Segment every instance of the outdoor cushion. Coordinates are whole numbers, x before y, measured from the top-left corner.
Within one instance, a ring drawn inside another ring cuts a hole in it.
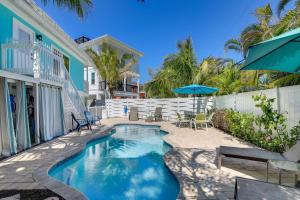
[[[129,120],[132,121],[138,121],[139,120],[138,113],[138,108],[136,107],[131,107],[130,109],[129,116]]]
[[[238,177],[236,177],[235,192],[235,199],[238,200],[286,200],[299,200],[300,198],[300,190],[295,188],[284,186],[279,185],[255,180]]]
[[[296,141],[298,142],[287,151],[288,152],[283,153],[283,155],[286,159],[290,161],[297,162],[300,160],[300,141]]]
[[[251,160],[257,161],[266,162],[271,159],[276,160],[286,160],[286,158],[280,154],[275,152],[268,151],[263,149],[253,148],[240,148],[236,147],[220,146],[219,153],[221,155],[223,155],[227,157],[241,158]]]

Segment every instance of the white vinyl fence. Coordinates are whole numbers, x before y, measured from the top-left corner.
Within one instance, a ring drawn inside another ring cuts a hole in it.
[[[300,84],[295,86],[291,86],[258,91],[242,93],[216,97],[216,108],[219,109],[225,109],[223,108],[231,109],[242,112],[252,113],[256,115],[261,113],[259,108],[256,108],[254,100],[252,98],[253,95],[257,95],[264,94],[269,98],[275,98],[275,101],[273,105],[275,109],[281,113],[285,114],[288,120],[288,127],[291,128],[299,123],[300,119]]]
[[[131,106],[132,107],[138,107],[139,115],[144,118],[151,115],[155,110],[156,107],[162,107],[162,111],[163,117],[167,120],[173,121],[177,119],[177,115],[176,112],[181,113],[179,114],[184,114],[184,112],[193,112],[194,98],[168,98],[164,99],[112,99],[106,100],[106,110],[107,114],[106,114],[108,118],[113,117],[125,117],[124,108],[126,105],[129,110]],[[213,109],[215,104],[214,97],[199,97],[195,99],[195,103],[194,112],[205,112],[208,110]]]
[[[264,90],[242,93],[213,97],[202,97],[196,98],[195,105],[195,112],[204,112],[213,108],[220,109],[233,109],[237,111],[257,114],[261,114],[260,109],[255,107],[255,103],[251,96],[256,95],[264,94],[269,98],[275,98],[274,108],[280,112],[285,114],[288,120],[288,127],[290,128],[298,124],[300,120],[300,84],[295,86],[293,86]],[[193,111],[193,98],[170,98],[166,99],[117,99],[107,100],[106,103],[105,115],[103,117],[125,117],[124,106],[128,106],[128,109],[133,106],[138,107],[140,116],[148,116],[154,111],[156,107],[163,107],[163,116],[168,120],[173,121],[177,119],[176,111],[182,114]]]

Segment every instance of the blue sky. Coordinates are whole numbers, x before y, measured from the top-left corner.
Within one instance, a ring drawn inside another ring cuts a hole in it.
[[[46,7],[40,4],[41,0],[35,0],[71,37],[76,38],[82,35],[92,38],[100,36],[104,34],[109,34],[145,54],[140,63],[141,82],[144,83],[152,78],[148,75],[148,68],[156,69],[161,66],[163,60],[166,55],[176,52],[176,44],[178,40],[182,40],[190,36],[192,37],[195,51],[199,61],[208,56],[227,57],[239,60],[240,56],[232,52],[224,53],[224,44],[227,39],[238,36],[241,30],[247,25],[255,22],[254,11],[257,7],[265,5],[271,1],[274,11],[279,0],[171,0],[148,0],[144,3],[140,3],[135,0],[94,0],[94,6],[85,19],[81,20],[73,13],[65,9],[57,9],[50,4]]]

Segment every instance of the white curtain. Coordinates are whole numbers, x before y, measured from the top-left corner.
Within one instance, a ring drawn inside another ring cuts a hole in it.
[[[17,118],[16,123],[16,134],[18,151],[24,150],[30,148],[31,146],[31,142],[29,124],[28,115],[28,111],[26,93],[26,86],[24,81],[17,81],[16,106],[16,114]]]
[[[9,90],[8,85],[7,78],[1,78],[0,76],[0,150],[1,156],[9,156],[13,154],[17,153],[17,147],[15,134],[14,129],[12,113],[10,98]]]
[[[52,139],[53,138],[64,134],[65,130],[64,119],[64,114],[62,98],[62,93],[61,89],[56,87],[45,85],[40,85],[40,122],[41,138],[43,141],[47,141]]]

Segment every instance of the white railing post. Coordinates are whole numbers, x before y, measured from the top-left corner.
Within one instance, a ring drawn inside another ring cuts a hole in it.
[[[40,78],[40,67],[41,63],[40,60],[40,56],[41,52],[39,47],[37,44],[33,49],[33,66],[34,78]]]

